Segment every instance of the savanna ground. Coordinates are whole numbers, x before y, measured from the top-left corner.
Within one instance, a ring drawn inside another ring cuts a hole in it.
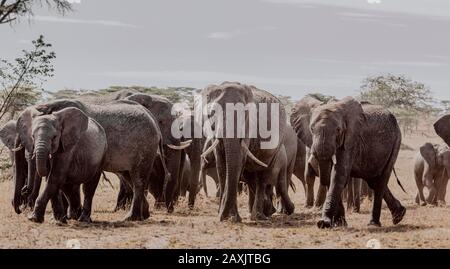
[[[93,224],[84,224],[73,221],[66,225],[58,225],[52,219],[52,212],[48,210],[44,224],[36,224],[26,220],[26,213],[16,216],[11,205],[12,181],[4,181],[0,183],[0,248],[67,248],[79,242],[81,248],[261,248],[366,248],[368,240],[377,239],[383,248],[450,248],[450,206],[440,207],[427,206],[419,207],[414,202],[416,188],[413,176],[413,161],[418,148],[425,142],[441,142],[431,129],[431,120],[427,120],[412,134],[404,135],[404,146],[399,156],[396,167],[399,176],[408,193],[403,193],[392,176],[390,183],[391,190],[407,209],[406,217],[399,225],[393,226],[388,209],[383,205],[381,228],[372,228],[366,227],[370,217],[371,202],[363,201],[361,214],[347,212],[348,227],[320,231],[316,226],[321,214],[319,210],[303,208],[305,199],[303,189],[294,177],[298,192],[290,194],[296,206],[295,214],[288,216],[275,214],[270,221],[256,223],[249,220],[247,202],[247,197],[244,193],[239,199],[239,210],[244,222],[237,224],[218,221],[218,202],[213,196],[214,188],[210,180],[210,197],[206,197],[202,191],[198,196],[195,209],[189,211],[185,198],[181,199],[173,214],[168,214],[164,209],[156,210],[151,207],[151,216],[149,220],[135,223],[122,222],[125,212],[113,212],[118,189],[117,180],[111,176],[115,189],[102,180],[94,199]],[[450,191],[446,199],[450,204]],[[154,201],[149,197],[151,206]]]

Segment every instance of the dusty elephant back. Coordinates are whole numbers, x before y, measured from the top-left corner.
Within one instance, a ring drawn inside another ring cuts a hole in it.
[[[355,163],[353,171],[354,171],[353,177],[370,178],[381,174],[389,162],[396,161],[400,149],[401,139],[401,132],[395,116],[389,111],[380,106],[366,104],[361,107],[363,107],[364,121],[361,126],[362,131],[357,142],[354,157]]]

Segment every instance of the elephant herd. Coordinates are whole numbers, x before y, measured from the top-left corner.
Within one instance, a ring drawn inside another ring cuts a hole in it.
[[[9,149],[13,166],[14,192],[12,202],[15,212],[20,214],[25,206],[32,209],[27,219],[38,223],[43,222],[47,205],[50,200],[55,221],[66,222],[67,218],[91,223],[91,209],[94,195],[103,172],[115,173],[121,182],[115,210],[130,208],[124,219],[128,221],[140,221],[151,217],[147,197],[148,192],[155,198],[155,207],[165,206],[169,213],[173,212],[179,197],[188,194],[188,207],[194,208],[196,195],[203,188],[207,194],[206,176],[213,178],[217,186],[220,220],[241,221],[237,200],[241,191],[247,192],[251,220],[266,220],[278,210],[283,214],[292,214],[295,207],[289,196],[288,188],[293,188],[292,175],[300,179],[305,190],[307,207],[315,206],[323,209],[322,217],[317,224],[319,228],[327,228],[346,224],[343,198],[358,212],[360,196],[370,194],[373,204],[369,225],[379,226],[382,201],[386,202],[394,224],[400,223],[407,211],[395,197],[387,186],[401,146],[401,133],[395,116],[382,107],[358,101],[350,97],[324,103],[312,97],[306,97],[297,102],[291,112],[290,119],[279,99],[268,92],[237,82],[225,82],[219,85],[210,85],[204,89],[194,103],[194,114],[174,113],[174,104],[160,96],[131,91],[121,91],[105,96],[81,96],[76,99],[54,100],[28,107],[18,118],[5,124],[0,131],[0,138]],[[445,202],[445,194],[450,166],[450,150],[447,146],[426,144],[420,150],[414,167],[419,192],[415,201],[420,204]],[[446,142],[450,142],[450,116],[444,116],[435,125],[436,131]],[[244,114],[211,112],[211,105],[224,108],[230,105],[245,107]],[[314,185],[316,176],[321,181],[315,198]],[[203,119],[213,119],[212,124],[205,128]],[[428,187],[429,195],[424,198],[423,187]],[[259,132],[251,133],[252,126],[259,128]],[[42,178],[47,180],[41,191]]]

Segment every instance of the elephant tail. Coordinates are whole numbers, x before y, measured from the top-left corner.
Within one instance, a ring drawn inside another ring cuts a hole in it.
[[[405,189],[401,183],[394,167],[393,171],[397,181],[398,185],[400,186],[404,193],[408,194],[408,193]]]
[[[112,189],[114,190],[115,189],[109,178],[107,177],[104,171],[102,171],[103,179],[107,182],[108,182]]]
[[[290,182],[288,182],[290,187],[291,187],[294,193],[296,192],[296,187],[292,179],[292,175],[288,180]]]

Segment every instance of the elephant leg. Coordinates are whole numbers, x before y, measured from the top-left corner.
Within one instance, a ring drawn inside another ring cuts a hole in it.
[[[353,183],[354,179],[352,178],[351,177],[347,185],[347,191],[346,196],[344,195],[347,199],[347,210],[349,210],[353,208],[354,204],[354,200],[353,198],[354,194]]]
[[[391,213],[392,217],[392,221],[394,225],[400,223],[404,216],[406,212],[406,208],[403,206],[401,204],[393,195],[387,185],[384,192],[384,197],[383,197]]]
[[[42,178],[36,173],[35,177],[32,191],[29,197],[28,198],[28,206],[32,209],[33,209],[37,198],[39,195],[40,190],[41,186]]]
[[[83,188],[84,199],[82,211],[81,215],[78,220],[78,221],[82,222],[86,222],[88,223],[92,222],[91,218],[92,204],[93,198],[99,182],[101,176],[101,172],[98,172],[91,180],[83,184],[82,188]]]
[[[141,221],[149,217],[149,210],[148,203],[145,198],[144,191],[145,184],[150,176],[147,167],[153,167],[154,157],[146,162],[142,162],[147,165],[141,165],[130,172],[130,175],[133,181],[133,198],[130,211],[128,213],[125,218],[125,221]]]
[[[61,191],[58,191],[56,195],[50,199],[51,204],[53,212],[54,219],[59,222],[66,223],[67,218],[66,216],[65,203],[66,201],[64,196]]]
[[[446,170],[441,178],[441,180],[438,191],[437,198],[438,205],[442,205],[445,206],[446,204],[446,199],[445,201],[447,187],[449,179]]]
[[[320,184],[319,186],[317,195],[315,204],[314,206],[319,209],[322,208],[324,203],[326,199],[327,193],[327,186]]]
[[[277,193],[280,197],[281,207],[281,213],[285,214],[290,215],[294,212],[295,207],[289,196],[288,191],[288,184],[286,174],[283,168],[280,172],[280,174],[279,178],[277,182]]]
[[[69,206],[68,215],[67,215],[69,219],[73,219],[76,220],[80,217],[82,209],[81,208],[80,187],[79,185],[67,184],[63,185],[63,190],[68,200]]]
[[[198,191],[198,174],[196,175],[192,174],[190,179],[189,186],[188,206],[191,211],[194,207],[195,201]]]
[[[254,205],[256,190],[256,178],[252,177],[251,178],[247,178],[247,183],[249,191],[248,202],[248,206],[250,213],[252,212]]]
[[[254,205],[253,206],[251,216],[251,220],[255,221],[260,220],[265,220],[269,219],[264,215],[264,202],[265,196],[266,184],[264,180],[258,179],[256,182],[256,189]]]
[[[315,177],[316,177],[315,173],[310,165],[308,164],[305,172],[306,186],[306,191],[307,195],[306,200],[306,207],[309,208],[314,206],[314,189]]]
[[[354,178],[353,181],[353,197],[354,203],[353,208],[353,212],[358,213],[360,212],[361,197],[360,193],[361,189],[361,181],[363,181],[359,178]]]
[[[269,217],[273,215],[276,211],[275,207],[273,205],[273,199],[274,195],[273,190],[273,186],[267,184],[265,193],[266,193],[264,200],[264,209],[263,211],[265,216]]]
[[[55,205],[57,205],[61,202],[58,197],[59,188],[56,184],[49,182],[46,186],[44,190],[38,197],[35,204],[33,211],[28,217],[29,220],[34,222],[41,223],[44,221],[45,211],[48,203],[51,198],[52,200],[52,204],[54,201]]]
[[[430,204],[435,204],[434,201],[437,193],[437,189],[433,178],[429,177],[426,177],[424,181],[425,185],[429,191],[428,197],[426,198],[426,202]]]
[[[420,205],[424,206],[427,204],[423,191],[423,187],[424,189],[422,174],[417,172],[415,174],[415,179],[418,190],[418,193],[416,199],[416,203]]]
[[[381,184],[377,178],[373,180],[377,182],[376,186],[375,184],[371,186],[374,191],[373,206],[372,208],[371,219],[368,226],[372,226],[381,227],[381,223],[380,221],[382,202],[384,194],[385,186],[386,185]]]
[[[130,185],[129,176],[127,180],[127,177],[123,174],[119,173],[115,174],[118,176],[120,184],[119,191],[116,204],[114,211],[125,210],[129,207],[132,201],[133,195],[133,191]]]

